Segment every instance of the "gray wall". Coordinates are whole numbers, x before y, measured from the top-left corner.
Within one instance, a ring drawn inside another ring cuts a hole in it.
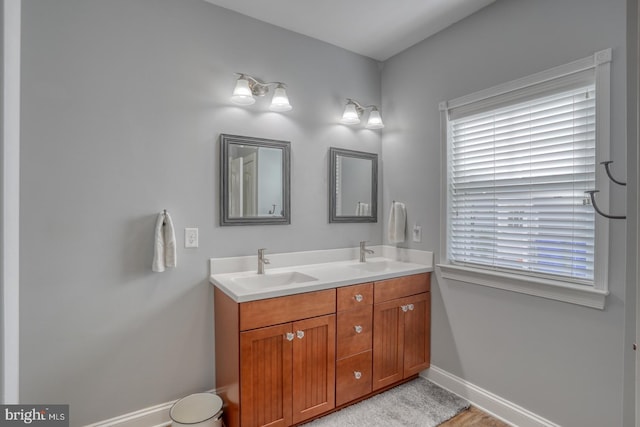
[[[437,250],[440,246],[440,129],[438,103],[585,57],[605,48],[613,48],[611,124],[612,158],[617,175],[625,177],[626,161],[626,89],[625,0],[499,0],[494,4],[387,61],[382,74],[383,105],[386,127],[383,136],[384,200],[395,199],[407,203],[409,227],[416,221],[424,227],[422,243],[408,243],[409,248]],[[603,311],[501,290],[443,280],[437,274],[433,289],[432,338],[432,363],[439,367],[563,426],[587,427],[622,426],[625,299],[625,221],[611,221],[610,295]],[[625,212],[625,191],[613,187],[611,206],[616,212]]]
[[[199,0],[24,0],[22,49],[21,270],[21,398],[22,402],[70,403],[72,426],[102,420],[214,387],[212,288],[208,283],[208,257],[254,254],[259,247],[278,252],[357,246],[360,239],[380,244],[381,224],[328,224],[328,147],[332,146],[381,153],[381,133],[337,124],[348,96],[370,103],[380,103],[380,73],[376,62],[337,48],[233,13]],[[292,221],[290,226],[218,227],[218,136],[221,132],[292,141]],[[247,108],[232,105],[229,100],[235,81],[234,72],[250,73],[261,79],[285,81],[294,111],[282,114],[270,112],[266,98]],[[178,241],[178,268],[162,273],[151,273],[153,233],[156,214],[165,207],[173,215]],[[200,227],[200,248],[184,250],[184,227]]]

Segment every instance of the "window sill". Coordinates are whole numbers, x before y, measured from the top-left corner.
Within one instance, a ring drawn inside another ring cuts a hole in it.
[[[606,297],[610,292],[585,286],[568,284],[568,283],[540,278],[477,269],[448,264],[437,264],[443,278],[458,281],[501,289],[550,299],[604,310]]]

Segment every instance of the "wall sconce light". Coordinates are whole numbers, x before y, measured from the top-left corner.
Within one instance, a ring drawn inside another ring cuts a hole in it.
[[[273,111],[284,112],[293,110],[285,90],[286,86],[283,82],[263,82],[247,74],[237,73],[238,77],[231,99],[232,102],[239,105],[250,105],[255,103],[255,96],[265,96],[269,91],[270,86],[275,86],[274,92],[271,104],[269,108]]]
[[[341,123],[351,125],[360,123],[361,117],[365,110],[370,109],[369,117],[365,127],[369,129],[380,129],[384,127],[378,107],[374,105],[370,105],[364,106],[351,98],[347,98],[347,103],[342,117],[340,121]]]

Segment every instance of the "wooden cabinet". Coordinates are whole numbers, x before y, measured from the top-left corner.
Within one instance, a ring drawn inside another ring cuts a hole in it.
[[[225,422],[228,427],[289,426],[329,411],[335,407],[335,289],[237,304],[216,289],[216,360],[217,388],[225,403]],[[235,354],[235,358],[222,355],[226,349]],[[228,322],[229,318],[235,315],[239,320]],[[234,328],[235,333],[223,330],[228,327]],[[219,332],[226,342],[218,338]],[[240,352],[233,350],[237,344]]]
[[[335,408],[372,395],[409,378],[430,366],[430,286],[428,273],[375,282],[237,304],[218,288],[214,289],[215,307],[216,391],[224,400],[224,422],[227,427],[255,427],[259,426],[286,427],[300,423],[331,411]]]
[[[373,309],[374,336],[373,341],[373,390],[381,389],[416,374],[430,366],[430,300],[429,275],[422,274],[374,283],[375,303]]]

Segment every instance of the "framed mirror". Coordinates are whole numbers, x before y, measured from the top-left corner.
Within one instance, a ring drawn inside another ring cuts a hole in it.
[[[378,154],[362,152],[331,147],[329,156],[330,162],[329,172],[330,176],[329,204],[330,208],[329,223],[340,222],[377,222],[377,186]]]
[[[290,224],[290,142],[225,134],[220,134],[220,226],[245,225]]]

